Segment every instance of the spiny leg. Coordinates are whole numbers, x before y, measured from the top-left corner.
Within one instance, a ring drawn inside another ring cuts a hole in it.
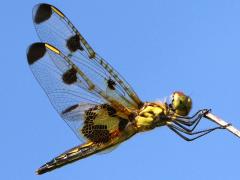
[[[186,131],[191,132],[196,128],[202,118],[202,117],[199,116],[194,122],[194,124],[193,122],[190,126],[188,123],[187,127],[185,123],[182,123],[182,121],[180,121],[177,119],[176,119],[173,121],[172,122],[176,125],[180,127]],[[189,127],[193,126],[192,127],[192,128]]]
[[[187,126],[191,126],[195,124],[194,123],[198,122],[200,119],[204,117],[204,115],[205,115],[211,111],[210,109],[202,109],[204,110],[200,110],[191,117],[178,116],[175,120],[178,122]]]
[[[175,120],[174,118],[174,121],[182,124],[182,125],[189,126],[189,127],[192,126],[202,119],[203,116],[200,116],[200,115],[194,118],[194,119],[190,121],[190,119],[184,118],[178,118],[178,116]]]
[[[217,129],[224,129],[228,126],[231,124],[228,124],[225,126],[224,127],[220,126],[217,127],[204,130],[195,132],[189,132],[183,129],[172,124],[169,124],[168,127],[178,135],[182,138],[187,141],[192,141],[201,137]],[[193,138],[189,138],[185,136],[182,133],[186,134],[189,135],[194,135],[201,134]],[[179,132],[183,132],[181,133]]]
[[[186,130],[179,127],[173,124],[168,124],[168,126],[170,126],[175,129],[179,131],[188,135],[195,135],[203,133],[210,131],[212,131],[218,129],[225,129],[226,127],[227,126],[221,127],[223,126],[218,126],[213,128],[205,129],[200,131],[192,132],[186,131]]]
[[[187,141],[192,141],[197,139],[211,132],[211,131],[207,133],[200,135],[194,138],[189,138],[185,136],[173,128],[171,127],[169,127],[172,131],[176,133],[178,136]]]
[[[192,128],[188,127],[185,126],[178,122],[174,121],[173,122],[174,124],[180,127],[186,131],[191,132],[195,130],[195,129],[198,125],[201,119],[200,117],[196,122]]]
[[[200,118],[197,122],[192,128],[184,126],[180,123],[176,122],[173,122],[175,125],[183,129],[188,132],[193,132],[199,123],[200,122]]]
[[[185,130],[189,132],[195,131],[194,130],[200,122],[200,121],[204,116],[204,115],[210,111],[211,110],[206,109],[202,109],[204,110],[201,110],[196,113],[191,117],[178,117],[173,121],[174,123],[175,124]],[[192,128],[187,128],[189,127],[192,126]],[[187,127],[185,126],[189,126]]]
[[[193,116],[180,116],[180,115],[177,117],[190,120],[193,119],[202,114],[204,114],[211,111],[210,109],[200,109],[202,110],[198,110]]]

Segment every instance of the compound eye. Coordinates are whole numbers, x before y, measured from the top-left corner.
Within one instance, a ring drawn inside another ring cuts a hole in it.
[[[185,95],[184,93],[180,92],[174,92],[172,95],[172,100],[170,106],[174,112],[178,115],[182,116],[186,116],[188,115],[190,111],[192,106],[192,102],[190,97]]]

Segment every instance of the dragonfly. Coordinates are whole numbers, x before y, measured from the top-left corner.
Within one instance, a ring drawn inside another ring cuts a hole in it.
[[[95,52],[85,39],[66,16],[58,9],[52,5],[46,4],[38,4],[33,9],[33,22],[40,41],[30,45],[27,51],[27,60],[31,70],[39,83],[47,95],[51,103],[61,117],[73,131],[83,144],[79,145],[61,154],[37,169],[36,174],[42,174],[76,161],[98,153],[113,149],[123,142],[139,133],[152,130],[158,127],[165,126],[182,138],[187,141],[192,141],[201,137],[217,129],[223,129],[227,126],[219,126],[199,131],[195,130],[201,120],[211,110],[203,109],[198,111],[192,116],[188,116],[192,107],[192,98],[182,92],[178,91],[173,92],[168,101],[143,102],[130,85],[112,66]]]

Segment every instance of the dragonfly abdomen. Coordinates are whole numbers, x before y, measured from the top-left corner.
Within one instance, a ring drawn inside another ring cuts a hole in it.
[[[57,168],[59,168],[65,165],[73,162],[87,157],[95,153],[100,150],[99,147],[92,143],[88,143],[88,144],[81,145],[73,148],[55,158],[42,166],[38,169],[37,168],[36,174],[40,175],[53,170]]]

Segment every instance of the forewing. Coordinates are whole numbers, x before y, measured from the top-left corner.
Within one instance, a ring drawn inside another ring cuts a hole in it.
[[[93,50],[83,37],[63,13],[55,7],[47,4],[40,4],[35,6],[33,10],[33,19],[36,30],[42,42],[46,42],[54,46],[60,50],[64,54],[68,57],[71,57],[71,59],[92,82],[105,92],[107,96],[119,102],[123,105],[131,109],[136,109],[142,106],[142,102],[141,101],[128,83],[111,66]]]

